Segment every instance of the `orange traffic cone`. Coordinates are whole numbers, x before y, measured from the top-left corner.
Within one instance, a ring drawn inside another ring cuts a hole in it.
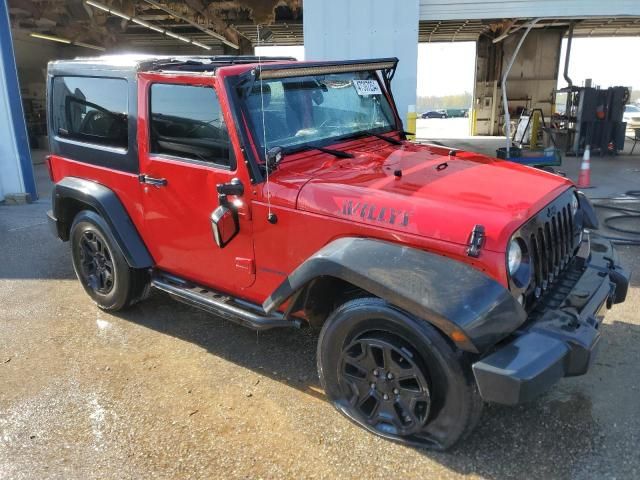
[[[590,183],[590,147],[591,146],[587,145],[584,152],[579,176],[577,184],[578,188],[584,189],[587,188],[591,188],[592,186]]]

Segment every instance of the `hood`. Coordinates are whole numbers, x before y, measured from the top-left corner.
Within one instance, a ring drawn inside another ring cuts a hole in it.
[[[326,154],[314,155],[314,170],[309,172],[307,161],[305,169],[310,178],[302,187],[297,200],[298,209],[458,244],[467,244],[473,227],[478,223],[485,227],[486,239],[484,248],[497,252],[504,251],[508,239],[516,229],[572,184],[562,177],[536,169],[464,151],[456,151],[454,156],[449,156],[449,150],[441,147],[409,144],[397,147],[376,140],[346,149],[356,157],[352,159],[338,159]],[[292,171],[298,170],[294,162],[288,162]]]

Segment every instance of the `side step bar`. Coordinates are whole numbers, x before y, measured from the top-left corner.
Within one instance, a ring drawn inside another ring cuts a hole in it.
[[[207,288],[196,285],[174,276],[166,274],[155,274],[150,284],[157,289],[165,292],[177,300],[208,312],[222,317],[227,320],[255,330],[265,330],[280,327],[286,327],[301,328],[301,322],[296,319],[288,320],[279,312],[269,315],[265,314],[260,306],[213,291]]]

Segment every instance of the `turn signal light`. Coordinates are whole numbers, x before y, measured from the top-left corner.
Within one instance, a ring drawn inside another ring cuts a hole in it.
[[[465,342],[469,339],[467,337],[462,331],[458,330],[453,330],[455,331],[451,332],[450,336],[453,341],[457,343]]]

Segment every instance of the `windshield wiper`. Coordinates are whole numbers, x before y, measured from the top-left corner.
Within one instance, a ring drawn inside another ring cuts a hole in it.
[[[391,144],[396,145],[402,145],[402,142],[396,139],[379,134],[371,132],[365,132],[373,136],[383,140]]]
[[[331,149],[323,147],[313,145],[309,145],[304,149],[314,149],[334,156],[338,158],[354,158],[354,155],[350,153],[339,150]]]
[[[360,131],[348,136],[342,139],[356,138],[360,138],[369,135],[379,138],[391,144],[396,145],[402,145],[402,142],[393,138],[383,135],[369,131]],[[399,133],[405,133],[404,131]]]

